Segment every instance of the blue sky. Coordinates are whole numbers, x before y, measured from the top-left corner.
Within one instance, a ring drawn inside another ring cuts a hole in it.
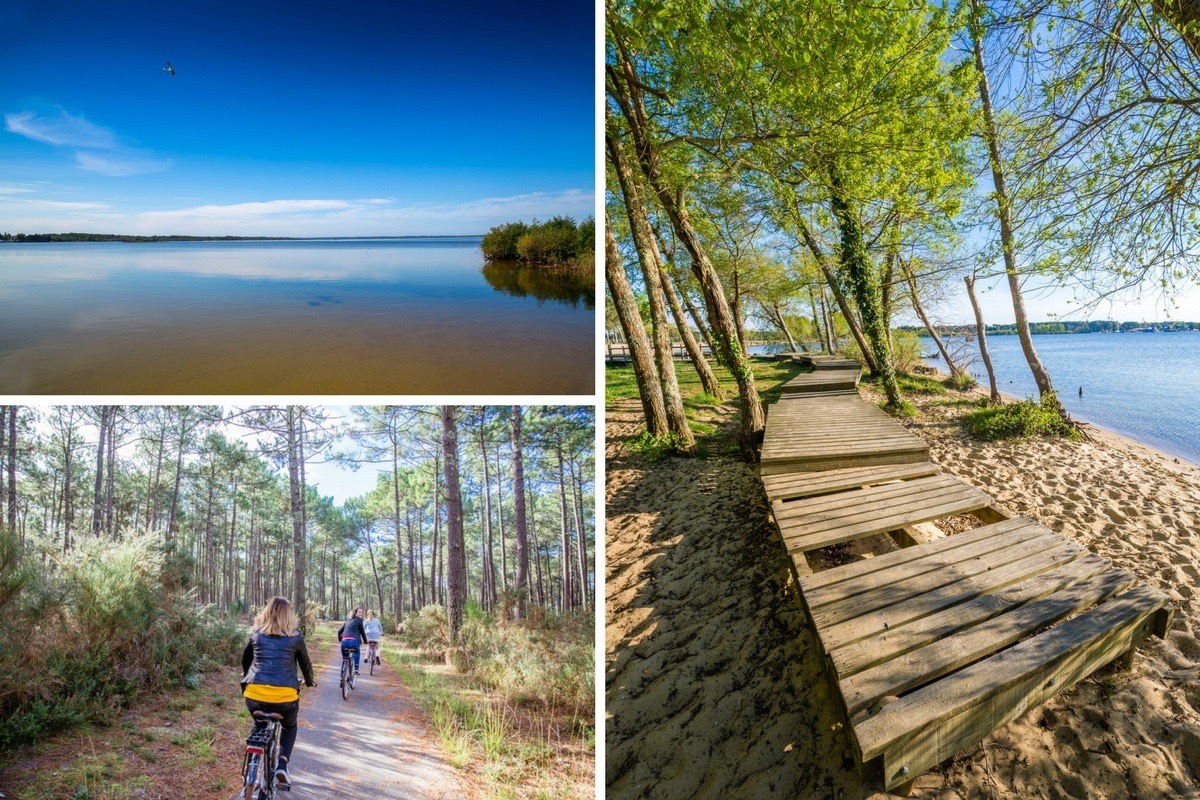
[[[565,213],[580,219],[592,213],[594,205],[594,6],[591,2],[405,3],[390,0],[161,3],[0,1],[0,231],[239,235],[381,235],[481,233],[499,222]],[[169,60],[177,74],[161,69]]]

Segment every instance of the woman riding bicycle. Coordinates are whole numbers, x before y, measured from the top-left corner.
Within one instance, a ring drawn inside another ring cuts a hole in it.
[[[299,703],[299,683],[296,673],[297,664],[303,673],[305,684],[310,687],[316,686],[310,660],[295,612],[286,598],[277,596],[271,599],[257,617],[242,656],[243,677],[241,684],[247,708],[250,712],[259,711],[282,714],[279,761],[275,776],[278,784],[289,784],[287,767],[296,740]]]
[[[378,649],[382,634],[382,626],[381,621],[377,619],[373,610],[368,610],[364,626],[365,633],[368,644],[373,646],[374,660],[377,665],[381,663],[378,654]]]
[[[362,607],[357,607],[348,619],[338,631],[337,635],[343,651],[349,650],[353,652],[354,670],[355,674],[359,674],[360,656],[360,645],[366,641],[366,634],[362,617],[363,611]]]

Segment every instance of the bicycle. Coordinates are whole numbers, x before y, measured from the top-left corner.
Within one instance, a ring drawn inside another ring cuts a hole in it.
[[[378,641],[369,641],[366,654],[369,664],[369,670],[371,675],[373,675],[376,663],[380,649],[380,645]]]
[[[354,689],[355,676],[351,650],[343,646],[342,651],[342,661],[340,679],[340,687],[343,700],[348,699],[348,692]]]
[[[282,715],[278,713],[254,711],[253,716],[256,720],[269,721],[269,725],[256,724],[246,741],[246,749],[243,767],[243,791],[237,796],[243,800],[273,800],[277,791],[290,792],[290,784],[276,784],[275,771],[278,765],[278,754]]]

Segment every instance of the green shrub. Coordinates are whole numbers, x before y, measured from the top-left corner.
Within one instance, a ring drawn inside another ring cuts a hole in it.
[[[524,222],[512,222],[492,228],[483,238],[481,245],[485,258],[492,260],[518,260],[517,241],[530,229]]]
[[[533,264],[550,265],[594,265],[595,219],[589,218],[577,226],[571,217],[557,216],[546,222],[526,224],[522,222],[507,223],[493,228],[483,237],[481,248],[487,260],[522,260]]]
[[[416,615],[410,614],[400,626],[400,637],[411,647],[441,656],[450,647],[449,626],[446,609],[440,605],[426,605]]]
[[[1074,439],[1081,437],[1073,425],[1056,410],[1053,395],[1048,395],[1040,402],[1030,399],[1006,405],[985,408],[968,414],[964,419],[964,423],[975,438],[985,441],[1033,435],[1058,436]]]
[[[952,375],[945,380],[945,385],[950,388],[959,391],[966,391],[976,386],[978,382],[970,373],[963,370]]]
[[[177,588],[182,576],[171,568],[174,562],[149,533],[127,534],[118,542],[81,537],[75,549],[59,561],[57,573],[27,581],[17,596],[10,598],[0,619],[0,637],[19,646],[0,648],[0,746],[37,739],[83,721],[101,722],[144,690],[196,682],[205,666],[233,661],[242,637],[234,620],[195,603],[191,591]],[[14,566],[0,564],[0,586],[11,585]]]

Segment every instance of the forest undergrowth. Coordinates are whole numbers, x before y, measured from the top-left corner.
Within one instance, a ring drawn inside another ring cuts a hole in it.
[[[398,643],[385,641],[385,659],[396,665],[418,704],[429,714],[431,732],[439,738],[455,768],[481,775],[488,800],[572,800],[594,795],[595,748],[594,663],[593,617],[583,609],[566,615],[537,613],[529,619],[504,623],[470,605],[459,646],[451,649],[444,607],[430,606],[409,617],[402,627]]]

